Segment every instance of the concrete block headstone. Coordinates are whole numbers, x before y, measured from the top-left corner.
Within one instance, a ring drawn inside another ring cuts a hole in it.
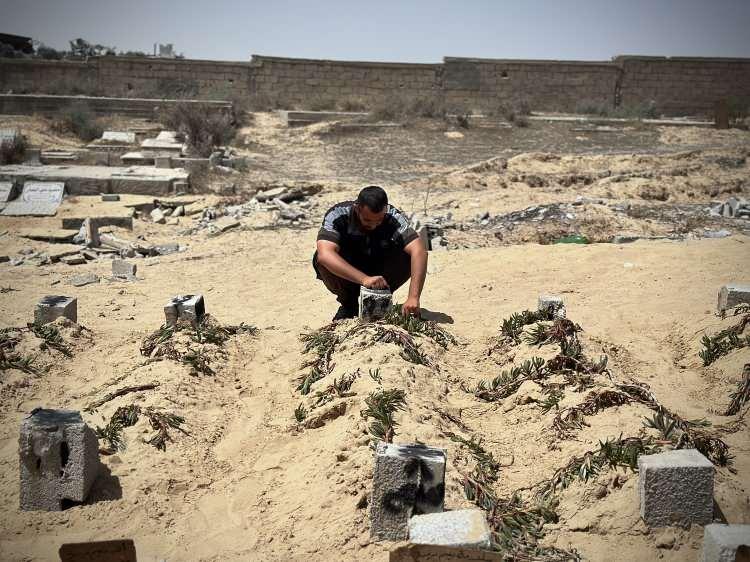
[[[690,524],[706,525],[712,521],[713,507],[714,467],[708,459],[695,449],[682,449],[650,455],[643,455],[638,458],[639,477],[640,513],[647,526],[656,527]]]
[[[408,522],[412,515],[443,512],[446,454],[444,450],[423,445],[403,445],[380,443],[376,449],[372,499],[370,509],[371,534],[378,539],[395,540],[407,539],[408,534]]]
[[[73,502],[83,502],[99,472],[98,440],[93,430],[83,421],[79,412],[71,410],[39,409],[33,411],[21,424],[19,443],[20,471],[20,506],[22,510],[36,510],[55,511],[64,509],[66,500]]]
[[[750,559],[750,524],[733,524],[729,525],[721,524],[710,524],[705,527],[701,562],[745,562]]]
[[[38,324],[45,324],[53,321],[62,315],[73,322],[77,322],[77,299],[72,297],[53,295],[51,296],[45,296],[36,306],[34,316],[34,322]]]
[[[173,297],[170,301],[164,308],[166,320],[166,324],[173,324],[180,320],[188,321],[195,326],[200,322],[205,314],[205,304],[204,297],[199,294],[197,295],[180,295]]]

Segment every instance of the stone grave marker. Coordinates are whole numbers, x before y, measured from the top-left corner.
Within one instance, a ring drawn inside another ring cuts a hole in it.
[[[183,320],[191,322],[194,326],[201,321],[205,313],[205,303],[202,295],[177,295],[171,299],[169,303],[164,308],[166,323],[170,325],[175,323],[179,320]]]
[[[36,306],[34,314],[34,322],[38,324],[45,324],[53,321],[59,317],[64,316],[73,322],[77,322],[77,298],[57,295],[52,295],[43,297]]]
[[[6,216],[51,216],[55,215],[59,206],[62,201],[65,187],[63,182],[26,181],[20,197],[13,201],[9,202],[1,213]]]
[[[379,320],[384,317],[386,313],[390,310],[392,303],[392,294],[390,290],[384,289],[370,289],[365,287],[361,287],[359,297],[359,317],[364,320],[369,321]]]
[[[701,562],[745,562],[750,560],[750,524],[710,524],[705,527]]]

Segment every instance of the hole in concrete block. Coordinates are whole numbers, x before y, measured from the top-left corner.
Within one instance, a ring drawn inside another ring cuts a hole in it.
[[[61,468],[60,475],[62,476],[65,467],[69,459],[69,450],[67,442],[62,442],[60,446]]]
[[[42,464],[41,458],[37,458],[36,463],[36,469],[38,472],[41,468],[41,464]]]

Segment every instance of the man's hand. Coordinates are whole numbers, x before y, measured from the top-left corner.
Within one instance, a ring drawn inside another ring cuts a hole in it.
[[[363,279],[362,284],[365,287],[371,289],[388,289],[389,286],[385,278],[381,276],[368,276]]]
[[[419,299],[414,297],[408,297],[402,306],[402,314],[405,316],[420,316],[420,312]]]

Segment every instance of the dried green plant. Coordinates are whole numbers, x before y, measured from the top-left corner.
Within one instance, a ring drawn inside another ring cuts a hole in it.
[[[397,326],[403,329],[412,336],[423,336],[431,339],[446,350],[449,344],[455,345],[457,341],[453,335],[433,321],[427,321],[415,316],[402,314],[402,304],[392,306],[382,320],[384,323]]]
[[[98,437],[105,440],[109,444],[108,451],[113,453],[119,450],[125,450],[125,444],[122,438],[122,430],[127,427],[133,426],[137,421],[141,410],[139,406],[135,405],[118,407],[109,422],[103,427],[97,426],[95,431]]]
[[[315,354],[314,358],[304,363],[303,368],[309,367],[310,371],[300,379],[297,389],[304,395],[309,394],[312,384],[323,378],[332,372],[334,367],[332,360],[332,356],[336,347],[346,336],[340,337],[334,332],[335,324],[331,323],[317,330],[305,333],[300,336],[300,340],[305,344],[303,354],[314,352]]]
[[[376,368],[375,370],[368,369],[368,374],[372,380],[379,384],[382,384],[382,376],[380,372],[380,368]]]
[[[741,409],[745,404],[750,403],[750,363],[744,365],[743,372],[743,378],[739,383],[736,391],[730,394],[731,401],[724,415],[734,415],[739,413]]]
[[[530,324],[542,321],[548,321],[554,318],[553,313],[547,310],[537,311],[526,310],[519,313],[513,313],[509,318],[502,320],[501,331],[502,335],[512,344],[520,344],[522,339],[522,335],[524,327]]]
[[[579,429],[586,425],[585,416],[594,414],[606,408],[630,403],[633,399],[625,393],[614,390],[603,390],[601,391],[592,391],[588,395],[580,404],[560,410],[555,416],[552,425],[559,438],[565,438],[570,437],[570,431],[574,429]]]
[[[522,383],[527,380],[539,380],[548,376],[548,370],[546,369],[544,359],[537,357],[525,361],[520,365],[514,367],[509,370],[503,371],[489,382],[484,380],[480,380],[473,392],[476,397],[486,401],[496,401],[507,397],[516,392]]]
[[[405,394],[403,390],[399,389],[389,389],[387,390],[381,390],[371,393],[365,400],[366,408],[361,412],[361,416],[365,419],[372,419],[368,429],[370,434],[375,438],[386,442],[387,443],[392,443],[396,428],[398,424],[394,418],[395,412],[405,409]]]
[[[201,349],[191,349],[181,357],[181,362],[190,366],[192,375],[196,375],[214,376],[215,372],[211,367],[209,358]]]
[[[543,392],[545,398],[538,404],[544,413],[546,413],[553,409],[559,410],[559,403],[564,397],[564,392],[562,389],[548,386],[543,389]]]
[[[59,330],[54,325],[46,324],[33,323],[28,325],[29,328],[35,336],[43,340],[42,344],[40,345],[40,349],[51,348],[61,352],[68,357],[72,357],[72,352],[69,347],[65,342]]]
[[[637,457],[643,454],[652,454],[659,451],[659,446],[649,438],[633,437],[625,438],[619,437],[600,441],[598,449],[587,452],[579,456],[575,456],[564,466],[556,471],[550,479],[543,481],[535,486],[537,496],[546,499],[551,498],[558,490],[562,490],[568,487],[572,481],[578,479],[587,481],[603,472],[616,468],[623,468],[637,471]]]
[[[301,402],[295,409],[294,414],[295,420],[299,423],[303,422],[307,416],[308,411]]]
[[[143,412],[148,418],[152,428],[156,431],[156,434],[150,438],[147,442],[162,451],[166,451],[166,443],[173,441],[169,432],[171,428],[177,429],[185,433],[181,426],[185,422],[184,418],[175,414],[160,412],[150,407]]]
[[[568,338],[573,336],[582,330],[580,326],[565,318],[556,318],[550,326],[541,322],[537,323],[527,334],[524,338],[525,343],[541,346],[546,344],[557,343],[561,343]]]
[[[750,322],[750,305],[739,305],[733,309],[733,316],[742,316],[739,322],[723,330],[712,336],[704,335],[701,341],[704,349],[699,352],[699,356],[702,360],[705,367],[736,349],[750,346],[750,335],[744,337],[741,335]]]
[[[19,330],[12,328],[5,328],[0,330],[0,371],[16,369],[29,374],[39,374],[37,370],[33,366],[34,361],[36,360],[36,356],[23,356],[15,351],[16,346],[21,342]]]

